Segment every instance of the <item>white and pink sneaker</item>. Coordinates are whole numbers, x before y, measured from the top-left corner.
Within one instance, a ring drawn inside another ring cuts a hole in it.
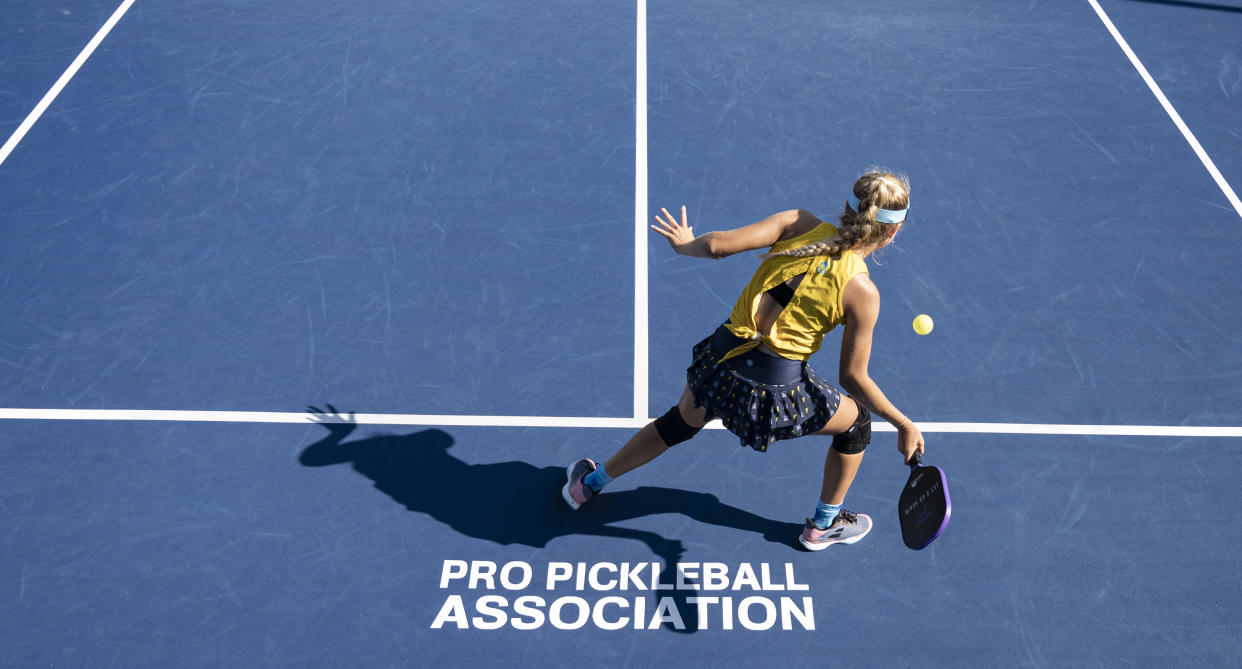
[[[850,544],[855,543],[862,539],[872,529],[872,519],[865,514],[858,514],[842,509],[829,527],[823,530],[818,529],[808,517],[799,541],[804,548],[811,551],[817,551],[822,550],[833,544]]]
[[[587,458],[581,458],[567,467],[567,482],[562,490],[562,496],[568,505],[575,510],[595,496],[596,492],[583,482],[584,477],[595,470],[598,466],[595,462]]]

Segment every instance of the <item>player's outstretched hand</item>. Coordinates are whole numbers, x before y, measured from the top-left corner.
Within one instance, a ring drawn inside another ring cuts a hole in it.
[[[683,247],[693,242],[695,238],[692,227],[688,224],[686,206],[681,206],[681,216],[679,222],[670,214],[666,208],[662,208],[663,218],[659,214],[654,218],[660,226],[652,225],[651,229],[665,237],[669,242],[673,249],[679,253]]]
[[[924,451],[924,439],[920,431],[913,421],[908,421],[898,428],[898,450],[903,454],[903,461],[907,464],[912,464],[916,453],[921,457]]]

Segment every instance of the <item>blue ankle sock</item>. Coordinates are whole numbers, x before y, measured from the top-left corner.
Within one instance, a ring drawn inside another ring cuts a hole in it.
[[[813,524],[820,530],[827,529],[838,514],[841,508],[841,504],[832,505],[819,501],[813,518],[811,519]]]
[[[600,492],[607,484],[613,481],[613,477],[609,476],[605,470],[602,462],[595,470],[584,477],[583,482],[596,492]]]

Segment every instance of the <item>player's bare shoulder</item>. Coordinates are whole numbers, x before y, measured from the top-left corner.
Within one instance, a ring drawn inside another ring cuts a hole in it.
[[[790,210],[782,213],[787,217],[787,224],[784,229],[781,236],[781,241],[794,238],[807,233],[823,223],[823,221],[807,210],[797,209],[799,210]]]
[[[849,279],[844,288],[841,295],[842,306],[848,316],[854,313],[875,315],[879,311],[880,293],[878,288],[871,279],[868,273],[860,272]]]

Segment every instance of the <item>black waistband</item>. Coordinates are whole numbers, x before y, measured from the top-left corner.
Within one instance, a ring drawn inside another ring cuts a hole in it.
[[[758,347],[723,362],[732,370],[754,382],[767,385],[783,385],[801,378],[804,361],[785,358]],[[712,348],[721,356],[748,341],[736,336],[723,325],[713,333]]]

